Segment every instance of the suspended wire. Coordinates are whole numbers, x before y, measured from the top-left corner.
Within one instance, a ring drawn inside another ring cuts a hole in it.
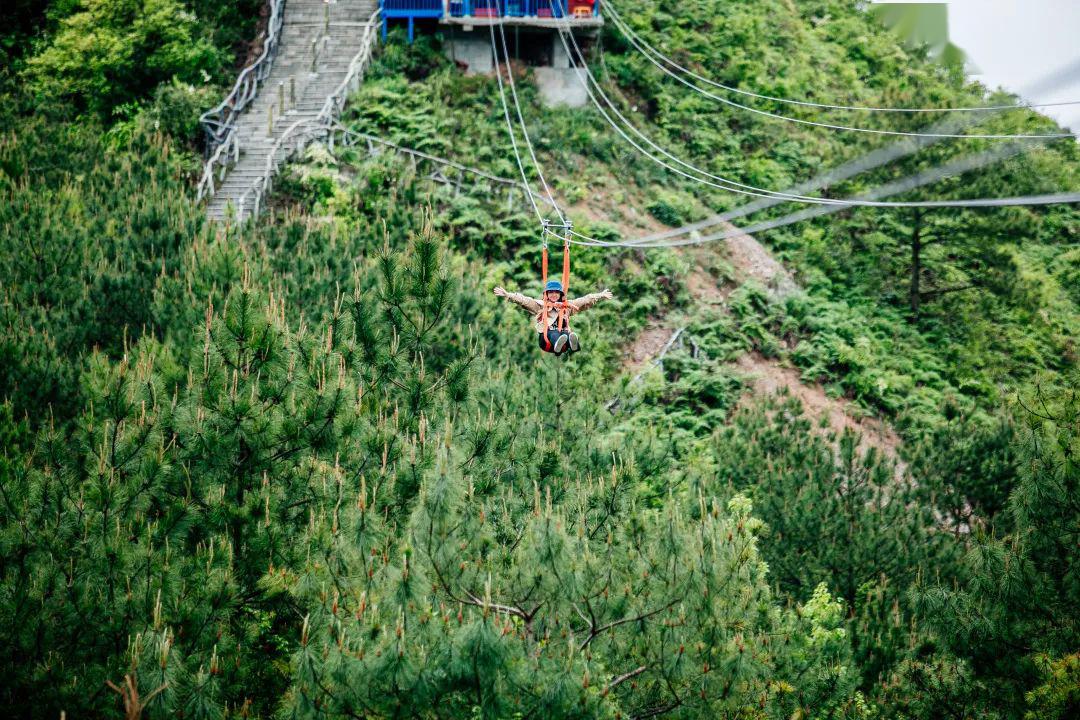
[[[1011,143],[981,153],[960,158],[944,165],[877,187],[858,196],[866,199],[886,197],[927,185],[947,177],[975,170],[1025,152],[1028,148],[1027,144]],[[818,206],[800,210],[779,218],[760,222],[744,229],[737,228],[702,237],[693,237],[670,241],[661,234],[629,241],[603,241],[579,236],[578,244],[609,247],[613,246],[638,248],[655,247],[677,247],[727,239],[738,235],[767,230],[840,211],[844,208]],[[968,208],[1022,206],[1080,203],[1080,192],[1062,193],[1000,198],[987,198],[964,201]],[[920,203],[911,203],[912,207],[942,207],[941,201],[927,201]]]
[[[793,193],[804,193],[816,191],[913,154],[944,140],[940,138],[901,138],[893,143],[877,149],[789,188],[784,192]],[[721,214],[684,226],[636,239],[646,241],[671,237],[736,219],[774,206],[785,201],[772,198],[760,198]],[[1021,90],[1023,94],[1041,95],[1053,92],[1072,83],[1080,72],[1080,60],[1074,60],[1046,75]],[[942,132],[956,132],[977,122],[972,116],[950,116],[930,126]],[[1024,142],[1042,143],[1043,139]]]
[[[1080,202],[1080,194],[1060,194],[1018,198],[980,199],[965,201],[931,201],[896,203],[880,203],[857,200],[826,200],[812,197],[807,199],[833,208],[815,208],[816,212],[803,211],[781,219],[759,224],[745,230],[727,232],[712,236],[668,243],[647,244],[642,240],[625,242],[599,241],[568,228],[568,232],[579,239],[569,241],[579,245],[641,247],[672,247],[716,240],[747,232],[759,231],[837,211],[848,205],[862,205],[900,207],[976,207],[1018,205],[1033,205],[1057,203]],[[502,106],[516,161],[531,203],[539,221],[543,224],[545,233],[555,234],[548,229],[535,203],[518,147],[506,100],[501,74],[496,67]],[[555,202],[549,186],[543,178],[541,170],[527,133],[513,81],[512,70],[508,73],[518,119],[533,162],[540,177],[549,200],[566,226],[565,217]],[[692,179],[704,182],[663,163],[636,144],[610,119],[591,92],[587,81],[583,79],[583,84],[589,96],[606,121],[639,151],[676,172]],[[602,89],[589,70],[575,38],[570,32],[570,38],[581,59],[584,72],[602,94]],[[560,36],[572,67],[577,68],[574,59],[562,30]],[[500,23],[503,53],[509,70],[509,54],[504,31]],[[781,202],[786,201],[785,194],[767,191],[762,196]],[[636,128],[620,114],[605,93],[605,100],[616,114],[636,132]],[[493,52],[497,53],[493,27],[490,26]],[[881,197],[881,193],[871,192],[861,197]],[[926,181],[903,188],[908,189],[934,180]],[[934,179],[944,176],[939,172]]]
[[[507,74],[513,102],[525,144],[545,194],[559,218],[561,224],[566,225],[566,219],[555,200],[552,192],[547,183],[536,155],[527,130],[516,89],[503,23],[500,20],[498,24],[503,56],[506,62]],[[498,53],[495,47],[494,28],[495,23],[491,23],[489,27],[492,35],[492,45],[496,58],[496,74],[499,78],[500,92],[502,92],[501,73],[498,66]],[[501,9],[499,0],[496,0],[496,9],[501,19]],[[516,143],[513,151],[517,154]],[[505,96],[503,96],[504,110],[505,108]],[[519,155],[517,159],[520,165],[521,159]],[[542,223],[546,231],[546,223]]]
[[[946,134],[885,130],[866,128],[800,119],[751,107],[720,96],[703,89],[674,72],[659,61],[634,38],[628,28],[616,15],[611,14],[613,21],[627,39],[643,56],[664,73],[698,93],[726,105],[771,118],[799,124],[836,130],[859,132],[880,135],[914,137],[931,137],[961,139],[1022,139],[1075,137],[1075,133],[1003,134]]]
[[[584,246],[601,247],[622,247],[640,249],[684,247],[729,239],[736,236],[758,233],[825,215],[833,214],[844,209],[833,206],[819,206],[807,208],[775,220],[764,221],[742,228],[737,228],[702,237],[685,239],[677,242],[662,244],[640,245],[629,243],[594,240],[571,240],[573,244]],[[1080,193],[1062,193],[1018,198],[1024,202],[1018,204],[1033,206],[1076,203],[1080,202]]]
[[[559,30],[559,36],[568,55],[571,68],[577,69],[577,63],[567,41],[566,35],[570,35],[570,39],[582,60],[581,70],[585,75],[579,77],[588,96],[605,121],[633,147],[654,162],[677,174],[699,183],[730,192],[758,197],[778,198],[784,201],[796,201],[820,204],[845,204],[845,201],[790,194],[773,191],[742,183],[708,172],[682,160],[658,145],[634,126],[632,122],[620,112],[592,74],[584,60],[576,40],[571,32]],[[634,133],[650,146],[679,164],[712,180],[697,177],[669,164],[644,148],[629,136],[612,118],[600,103],[590,86],[590,81],[614,115]]]
[[[500,71],[498,67],[496,45],[493,27],[488,27],[491,31],[492,50],[496,61],[496,75],[498,82],[499,94],[507,129],[511,142],[513,152],[525,189],[525,193],[539,222],[544,225],[544,218],[539,209],[533,196],[533,191],[528,178],[518,149],[516,136],[510,116]]]
[[[604,7],[604,15],[613,17],[617,21],[622,23],[624,34],[632,35],[645,47],[666,63],[680,71],[714,87],[753,98],[800,106],[836,110],[896,113],[986,112],[993,112],[1006,110],[1069,106],[1080,104],[1080,101],[1068,101],[1045,103],[1026,103],[990,106],[931,108],[905,108],[839,105],[796,100],[752,92],[717,82],[702,76],[679,64],[650,45],[624,21],[609,1]]]
[[[584,77],[579,76],[588,95],[609,125],[613,128],[637,150],[658,164],[680,175],[704,184],[737,193],[772,199],[781,202],[791,201],[809,204],[849,207],[880,207],[887,208],[910,207],[980,207],[986,205],[987,200],[898,201],[878,201],[870,199],[828,199],[771,191],[739,183],[713,175],[681,160],[657,145],[635,128],[631,122],[617,110],[585,63],[583,53],[571,31],[559,31],[560,38],[567,52],[572,69],[577,69],[577,63],[568,43],[567,36],[577,52]],[[680,164],[704,175],[715,178],[726,184],[718,184],[689,174],[663,161],[634,142],[611,118],[599,103],[589,85],[590,79],[615,115],[640,137],[652,146]],[[572,229],[570,234],[582,241],[604,243],[584,235]],[[1009,201],[1014,199],[990,199],[995,202]],[[1013,202],[1009,204],[1024,204]]]

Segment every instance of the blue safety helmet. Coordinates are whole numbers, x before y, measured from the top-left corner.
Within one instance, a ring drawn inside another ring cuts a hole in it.
[[[557,280],[549,280],[546,284],[544,289],[545,293],[551,291],[555,291],[564,294],[563,286],[561,282]]]

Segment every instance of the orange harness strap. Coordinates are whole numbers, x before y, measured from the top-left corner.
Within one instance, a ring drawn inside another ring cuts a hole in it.
[[[546,289],[542,294],[542,315],[546,326],[550,310],[557,309],[557,326],[560,330],[569,332],[569,318],[571,306],[567,300],[570,276],[570,251],[569,234],[564,236],[562,272],[563,300],[557,303],[548,302]],[[546,240],[542,249],[542,287],[546,288],[548,277],[548,269],[549,255]]]
[[[550,309],[550,305],[547,299],[546,287],[548,275],[548,261],[549,257],[547,244],[545,240],[542,250],[542,281],[541,285],[542,291],[542,315],[546,329],[548,314]]]
[[[569,235],[564,236],[563,259],[562,277],[563,293],[563,301],[560,305],[559,322],[560,329],[569,333],[569,322],[570,308],[569,301],[570,259],[570,252]]]

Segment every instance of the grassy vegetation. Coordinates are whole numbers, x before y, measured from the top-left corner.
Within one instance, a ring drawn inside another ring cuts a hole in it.
[[[722,304],[703,307],[690,293],[690,274],[733,275],[722,252],[575,250],[573,287],[611,287],[617,298],[579,317],[586,352],[558,361],[539,353],[527,318],[490,296],[494,284],[537,291],[539,237],[528,209],[477,183],[456,194],[391,153],[313,150],[282,179],[270,213],[241,228],[208,226],[193,198],[190,121],[199,109],[181,74],[201,67],[183,52],[180,70],[108,86],[110,100],[62,72],[65,88],[45,87],[34,67],[72,68],[83,57],[67,44],[76,21],[115,30],[106,2],[50,6],[18,77],[8,79],[0,157],[0,263],[4,336],[0,344],[0,624],[11,630],[1,655],[0,705],[10,714],[122,717],[120,703],[104,683],[131,673],[148,704],[143,717],[632,717],[1069,717],[1076,692],[1076,446],[1077,212],[1069,208],[928,214],[862,209],[787,227],[761,238],[794,270],[805,291],[781,300],[755,284],[739,284]],[[849,2],[692,2],[619,5],[625,17],[716,78],[766,92],[877,104],[978,103],[982,90],[900,46]],[[493,78],[463,76],[442,57],[437,38],[390,38],[343,119],[350,127],[511,178],[516,173]],[[851,157],[872,145],[732,114],[664,83],[606,29],[596,68],[656,140],[716,172],[776,188]],[[543,109],[526,69],[518,86],[545,171],[582,231],[605,239],[691,219],[737,202],[665,174],[628,151],[588,110]],[[899,459],[860,449],[856,437],[823,431],[791,398],[743,400],[747,384],[730,362],[752,350],[779,360],[895,424],[906,440]],[[1076,188],[1076,145],[1057,142],[1005,165],[924,189],[953,197]],[[210,53],[220,74],[252,17],[247,5],[192,5],[196,15],[173,28]],[[641,329],[663,317],[685,324],[698,352],[677,349],[633,386],[620,376],[623,350]],[[984,143],[946,146],[829,191],[843,195]],[[926,249],[918,313],[911,308],[909,251],[914,223],[937,241]],[[1050,122],[1025,111],[997,118],[987,127],[1047,129]]]

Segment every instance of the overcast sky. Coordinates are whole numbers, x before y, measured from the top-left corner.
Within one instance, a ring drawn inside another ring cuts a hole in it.
[[[949,33],[951,41],[963,49],[979,71],[974,77],[990,87],[1002,86],[1015,92],[1072,61],[1080,59],[1080,0],[948,0]],[[1071,81],[1054,92],[1026,99],[1032,102],[1055,102],[1080,100],[1080,73]],[[1080,130],[1080,104],[1042,110],[1073,130]]]

